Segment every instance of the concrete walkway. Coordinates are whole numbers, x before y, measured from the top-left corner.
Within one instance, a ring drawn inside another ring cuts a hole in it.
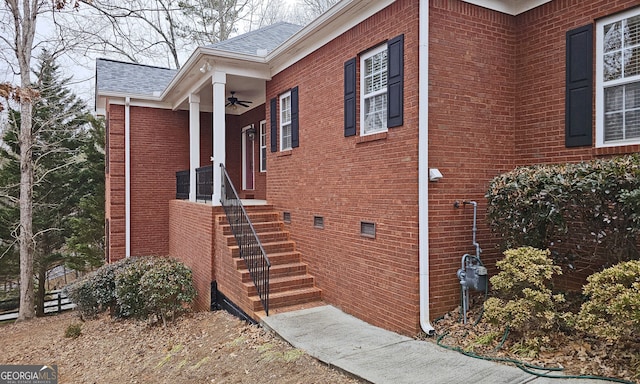
[[[379,384],[420,383],[454,384],[463,383],[482,383],[491,384],[510,383],[559,384],[563,383],[582,384],[611,383],[607,381],[582,379],[556,379],[539,377],[527,373],[516,367],[468,357],[456,352],[442,348],[431,342],[415,340],[368,324],[331,306],[323,306],[278,314],[263,318],[262,325],[276,333],[295,347],[303,350],[323,362],[373,383]]]

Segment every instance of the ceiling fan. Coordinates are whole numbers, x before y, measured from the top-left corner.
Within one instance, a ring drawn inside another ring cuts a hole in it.
[[[252,101],[243,100],[239,100],[239,99],[235,97],[235,91],[230,91],[231,96],[227,98],[228,102],[225,106],[228,107],[234,107],[238,105],[245,107],[249,107],[249,105],[247,105],[252,103]]]

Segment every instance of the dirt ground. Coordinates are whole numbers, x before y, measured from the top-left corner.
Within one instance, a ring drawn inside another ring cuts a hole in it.
[[[58,365],[59,383],[283,383],[363,383],[358,380],[323,364],[259,327],[246,324],[224,311],[189,314],[168,325],[150,326],[144,322],[113,320],[106,316],[83,322],[72,312],[15,324],[0,324],[1,339],[0,364],[35,364]],[[65,332],[71,324],[81,324],[81,336],[74,338],[65,337]]]

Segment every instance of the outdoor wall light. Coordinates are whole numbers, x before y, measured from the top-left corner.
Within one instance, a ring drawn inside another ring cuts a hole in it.
[[[252,140],[254,139],[256,133],[256,129],[252,126],[248,129],[246,131],[249,139]]]
[[[436,182],[442,178],[443,178],[443,176],[441,172],[436,168],[430,168],[429,171],[429,181]]]

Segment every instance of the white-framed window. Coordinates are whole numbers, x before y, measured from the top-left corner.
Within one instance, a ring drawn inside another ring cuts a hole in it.
[[[387,56],[387,45],[384,44],[369,51],[362,55],[360,61],[361,107],[361,127],[360,134],[365,135],[387,131],[387,67],[388,63]]]
[[[608,146],[640,144],[640,7],[635,9],[600,20],[596,26],[596,145],[601,147]]]
[[[259,126],[259,132],[260,154],[260,172],[266,172],[267,145],[266,128],[266,120],[261,120]]]
[[[281,97],[279,98],[280,104],[280,122],[279,126],[280,130],[280,150],[283,151],[292,149],[292,133],[291,129],[292,127],[291,120],[292,116],[291,101],[291,92],[289,91],[279,96]]]

